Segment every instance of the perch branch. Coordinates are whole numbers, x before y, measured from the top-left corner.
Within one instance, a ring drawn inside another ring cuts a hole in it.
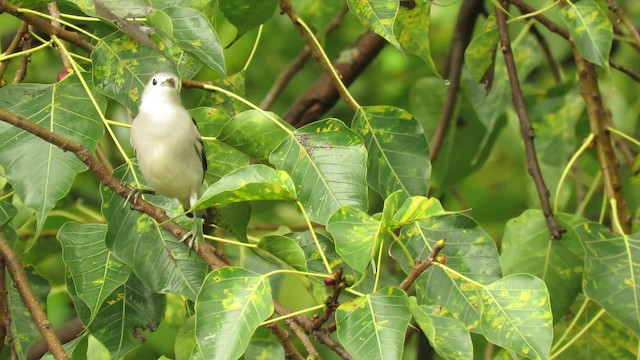
[[[416,258],[415,265],[412,270],[402,282],[400,283],[399,288],[405,291],[407,291],[412,284],[427,268],[431,266],[438,256],[440,252],[444,247],[446,243],[444,239],[436,242],[432,249],[430,254],[428,258],[424,261],[420,262]]]
[[[517,73],[515,62],[512,51],[506,21],[506,14],[500,9],[496,8],[496,20],[498,25],[500,46],[504,57],[510,84],[513,104],[519,119],[521,131],[524,142],[527,160],[527,169],[535,184],[538,195],[550,234],[553,239],[560,239],[561,235],[566,231],[557,221],[554,216],[549,199],[550,194],[542,175],[537,157],[534,141],[535,133],[533,128],[529,120]],[[508,3],[503,0],[502,5],[506,10]]]
[[[0,255],[3,259],[15,286],[43,338],[46,342],[49,349],[55,359],[68,359],[69,357],[56,335],[44,311],[41,306],[39,301],[30,285],[21,263],[16,254],[4,238],[4,234],[0,231]]]
[[[271,332],[276,335],[282,345],[285,352],[285,359],[305,360],[304,358],[299,352],[293,344],[291,340],[290,334],[277,323],[274,323],[267,325]]]
[[[60,328],[55,331],[56,335],[60,340],[64,344],[74,339],[80,335],[84,329],[84,327],[80,319],[76,317],[70,321]],[[38,341],[32,345],[29,349],[27,353],[27,360],[34,360],[41,359],[48,351],[45,341]]]
[[[75,45],[89,53],[93,50],[94,46],[88,42],[77,33],[63,29],[60,27],[54,26],[45,20],[33,14],[23,13],[19,11],[19,7],[8,3],[6,0],[0,0],[0,14],[6,12],[22,20],[39,28],[49,35],[55,35]]]
[[[31,133],[56,146],[65,151],[69,151],[75,154],[98,178],[102,185],[106,185],[119,195],[129,200],[135,210],[145,213],[154,219],[159,223],[164,223],[163,228],[180,240],[188,231],[172,221],[167,222],[169,218],[164,211],[140,198],[136,201],[130,195],[132,188],[127,184],[122,182],[114,177],[96,158],[92,156],[88,149],[80,143],[67,139],[44,128],[26,119],[0,108],[0,120],[8,123]],[[215,254],[215,250],[208,243],[204,242],[198,248],[197,253],[212,269],[219,268],[227,264]]]
[[[444,106],[441,113],[436,131],[430,143],[430,157],[432,163],[437,159],[445,137],[450,126],[457,100],[457,96],[460,86],[461,75],[464,62],[464,53],[471,39],[476,19],[482,11],[483,7],[483,0],[464,0],[461,6],[452,37],[450,49],[446,61],[447,65],[443,72],[445,77],[449,82]]]

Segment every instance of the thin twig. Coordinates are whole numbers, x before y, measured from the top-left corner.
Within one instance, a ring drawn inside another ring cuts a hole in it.
[[[265,96],[259,107],[265,110],[268,109],[290,81],[304,66],[311,54],[310,48],[306,45],[301,53],[296,58],[286,70],[279,74],[276,80]],[[341,24],[348,10],[346,3],[328,25],[324,32],[324,36],[327,36]]]
[[[559,224],[554,216],[549,199],[550,193],[544,181],[540,168],[534,143],[535,133],[528,116],[517,73],[515,62],[512,51],[506,21],[506,14],[500,9],[496,8],[496,20],[498,25],[500,46],[505,62],[510,84],[513,104],[519,119],[521,131],[525,147],[527,162],[527,169],[535,184],[541,206],[550,234],[553,239],[559,239],[566,230]],[[506,10],[508,3],[503,0],[502,5]]]
[[[324,312],[321,316],[317,316],[313,318],[313,328],[317,330],[329,319],[332,313],[336,310],[339,305],[338,300],[339,296],[342,291],[347,285],[343,279],[343,268],[341,267],[334,273],[333,286],[333,292],[329,300],[325,304],[327,305]]]
[[[4,12],[8,13],[22,20],[39,28],[49,35],[56,35],[61,38],[68,41],[73,44],[86,51],[86,52],[90,52],[93,50],[94,46],[88,42],[77,33],[75,32],[68,31],[59,27],[55,27],[43,19],[35,15],[27,13],[20,12],[18,7],[9,3],[5,0],[0,0],[0,14]]]
[[[285,352],[285,359],[305,360],[304,358],[292,343],[290,335],[284,328],[277,323],[274,323],[267,325],[267,328],[278,337],[279,340],[282,345]]]
[[[629,32],[634,41],[634,45],[636,49],[640,49],[640,35],[634,25],[631,21],[626,15],[624,11],[615,0],[607,0],[607,7],[614,13],[615,13],[619,20],[622,22]]]
[[[0,256],[0,280],[1,278],[0,287],[0,349],[1,351],[6,343],[9,347],[10,359],[17,359],[18,357],[11,329],[11,316],[8,303],[8,293],[6,285],[6,269],[4,260]]]
[[[437,159],[445,137],[450,127],[450,126],[457,100],[457,96],[460,86],[461,74],[464,62],[464,53],[471,39],[476,19],[482,11],[483,7],[483,0],[465,0],[461,5],[452,37],[451,44],[446,62],[447,66],[443,73],[448,82],[446,99],[438,122],[438,126],[434,135],[430,143],[430,158],[432,163]]]
[[[619,216],[623,232],[629,233],[631,229],[631,217],[629,213],[624,195],[622,192],[622,185],[620,174],[619,163],[614,151],[611,141],[610,132],[606,130],[607,124],[611,123],[607,109],[604,106],[599,88],[595,65],[587,61],[581,56],[573,43],[571,45],[578,72],[580,92],[585,102],[589,119],[591,133],[595,135],[595,139],[600,167],[603,177],[603,181],[607,198],[616,200],[617,207],[617,212]]]
[[[43,338],[46,342],[49,350],[56,359],[68,359],[69,357],[56,335],[39,301],[29,283],[28,279],[20,261],[16,254],[4,238],[4,234],[0,231],[0,255],[4,260],[7,269],[20,296],[28,310]]]
[[[29,53],[21,57],[20,62],[16,70],[12,84],[17,84],[23,81],[27,73],[27,69],[28,65],[31,61],[31,54]],[[26,51],[31,49],[32,36],[28,32],[23,35],[21,42],[21,46],[20,44],[21,51]]]
[[[307,334],[298,324],[293,318],[287,318],[283,320],[283,321],[293,332],[306,349],[309,356],[312,356],[317,359],[320,359],[320,355],[313,345]],[[277,309],[281,309],[276,307],[276,312],[280,315],[286,315],[278,313]]]
[[[553,57],[548,43],[545,38],[540,32],[535,25],[530,27],[531,32],[540,46],[547,61],[549,65],[555,81],[558,83],[561,81],[561,77],[560,68],[558,64]]]
[[[444,247],[447,242],[443,239],[438,241],[437,241],[433,247],[429,256],[425,261],[421,261],[418,259],[415,260],[415,265],[412,270],[402,282],[400,283],[399,288],[405,291],[407,291],[412,284],[427,268],[431,266],[438,256],[440,252]]]
[[[20,24],[13,39],[3,54],[7,55],[15,52],[22,40],[23,35],[28,32],[28,24],[24,21],[20,23]],[[10,59],[0,62],[0,81],[1,81],[9,65]],[[2,86],[1,82],[0,86]]]
[[[73,69],[72,68],[71,62],[67,55],[61,47],[59,47],[58,50],[64,69],[67,70]],[[47,6],[50,15],[55,19],[60,19],[60,13],[56,3],[51,1]],[[55,27],[60,27],[60,23],[56,20],[51,20],[51,25]]]
[[[122,182],[114,177],[89,151],[86,147],[79,143],[65,138],[19,116],[11,113],[3,109],[0,109],[0,120],[6,122],[31,133],[39,137],[48,142],[57,146],[63,150],[73,152],[98,178],[101,184],[108,186],[116,193],[124,198],[129,200],[135,210],[145,213],[154,219],[159,223],[164,223],[163,228],[170,232],[176,238],[181,239],[189,231],[172,221],[167,221],[170,219],[163,210],[139,198],[137,200],[130,196],[132,189],[128,184]],[[221,267],[227,264],[215,254],[215,250],[205,241],[198,248],[196,253],[213,269]]]

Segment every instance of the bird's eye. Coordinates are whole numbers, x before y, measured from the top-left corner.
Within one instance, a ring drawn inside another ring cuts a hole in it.
[[[157,81],[158,80],[154,79],[153,78],[152,83],[154,86],[157,85]]]

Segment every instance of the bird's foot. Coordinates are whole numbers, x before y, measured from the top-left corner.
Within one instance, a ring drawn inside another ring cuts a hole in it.
[[[132,187],[131,190],[127,196],[123,205],[124,208],[128,203],[131,209],[133,209],[137,203],[137,202],[142,195],[143,194],[148,194],[155,195],[155,192],[151,190],[145,189],[136,188]]]
[[[191,254],[191,251],[198,252],[198,243],[197,232],[192,231],[188,231],[180,240],[180,242],[186,242],[186,243],[189,248],[189,258]]]

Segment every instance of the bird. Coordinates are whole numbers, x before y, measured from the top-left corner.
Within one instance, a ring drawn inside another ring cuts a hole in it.
[[[161,72],[152,76],[143,91],[138,113],[131,124],[131,142],[135,152],[139,168],[147,184],[155,194],[179,200],[185,211],[190,210],[202,194],[202,186],[207,168],[207,159],[204,145],[196,123],[183,105],[180,96],[180,78],[173,73]],[[189,248],[197,251],[197,220],[195,214],[190,214],[194,219],[193,229],[180,240],[187,241]]]

